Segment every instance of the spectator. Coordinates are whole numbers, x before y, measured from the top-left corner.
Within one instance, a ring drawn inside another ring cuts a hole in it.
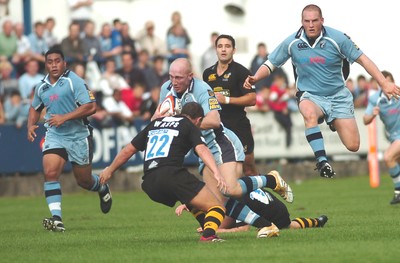
[[[254,57],[251,63],[250,71],[254,74],[255,74],[257,70],[268,58],[268,52],[266,44],[262,42],[260,42],[257,46],[257,53]],[[256,90],[257,91],[261,90],[264,87],[269,88],[272,84],[274,77],[274,75],[282,75],[285,77],[285,81],[288,86],[288,78],[286,74],[282,68],[278,68],[273,72],[272,71],[271,75],[261,80],[255,84]]]
[[[361,74],[357,77],[357,84],[353,95],[354,103],[354,107],[357,108],[363,108],[367,106],[368,102],[368,95],[369,85],[367,80],[365,76]]]
[[[168,59],[168,63],[171,64],[175,59],[180,58],[188,58],[190,57],[189,50],[185,33],[183,26],[180,24],[176,24],[171,30],[167,37],[167,46],[169,54]]]
[[[122,48],[122,52],[124,53],[126,52],[131,53],[134,60],[137,61],[138,53],[137,55],[136,45],[136,41],[131,37],[130,33],[129,29],[130,30],[129,24],[125,22],[123,22],[121,28]]]
[[[103,96],[102,92],[98,90],[97,85],[95,90],[93,87],[98,84],[97,83],[93,83],[93,79],[88,77],[87,71],[87,67],[80,63],[74,63],[76,64],[72,65],[71,70],[77,74],[80,78],[84,79],[88,86],[90,91],[91,90],[95,92],[94,93],[96,100],[96,112],[88,118],[95,127],[109,127],[112,123],[112,119],[110,115],[109,115],[102,105]],[[88,24],[87,22],[86,27]],[[89,63],[86,64],[89,65]]]
[[[137,83],[140,83],[146,87],[146,80],[144,75],[142,71],[134,66],[134,61],[132,56],[131,53],[123,53],[122,56],[122,68],[116,70],[117,73],[124,78],[129,87],[133,88]]]
[[[45,24],[44,37],[48,47],[50,48],[55,46],[59,44],[58,38],[54,35],[53,31],[55,26],[55,19],[52,17],[48,17],[45,22]]]
[[[15,65],[16,69],[17,77],[21,76],[25,71],[24,70],[25,63],[31,58],[31,51],[30,42],[28,38],[24,33],[24,27],[23,23],[19,22],[14,24],[14,30],[15,34],[17,37],[17,49],[12,58],[12,63]]]
[[[132,111],[135,117],[139,117],[141,112],[141,107],[146,89],[145,85],[144,85],[141,83],[136,83],[133,88],[133,98],[130,100],[129,100],[127,104],[128,106]]]
[[[124,89],[130,89],[129,85],[128,84],[120,74],[116,73],[116,67],[114,59],[110,59],[106,61],[105,66],[105,70],[102,74],[102,75],[101,79],[99,83],[99,89],[102,94],[104,99],[113,95],[115,89],[121,90]]]
[[[355,87],[354,82],[352,78],[348,78],[346,81],[346,84],[345,84],[348,89],[349,89],[353,96],[354,99],[355,93]]]
[[[0,0],[0,20],[1,22],[1,18],[5,17],[9,15],[9,2],[11,1],[7,0]]]
[[[138,54],[138,59],[137,64],[132,56],[132,58],[134,62],[137,66],[138,70],[139,68],[145,75],[145,72],[149,70],[151,67],[151,63],[149,54],[147,50],[146,49],[142,49]]]
[[[216,32],[212,32],[210,38],[211,45],[208,47],[206,51],[202,54],[201,59],[201,70],[203,73],[205,69],[212,66],[213,65],[217,62],[218,58],[216,52],[215,46],[215,42],[217,38],[220,35]]]
[[[69,25],[69,32],[68,36],[64,38],[61,42],[61,49],[64,54],[66,63],[68,64],[79,63],[84,63],[86,62],[85,55],[84,57],[85,51],[83,41],[80,37],[79,24],[76,22],[74,22]]]
[[[380,88],[378,83],[372,76],[369,81],[369,88],[368,97],[371,97],[374,93],[378,92]]]
[[[273,111],[275,120],[277,121],[284,130],[286,135],[286,148],[290,147],[292,140],[291,132],[292,130],[292,123],[290,115],[290,112],[288,108],[288,101],[290,97],[289,91],[284,78],[282,75],[275,75],[273,83],[270,89],[269,96],[268,100],[269,108]]]
[[[142,119],[146,121],[151,119],[157,108],[159,100],[160,94],[160,87],[162,86],[155,86],[151,89],[150,94],[150,96],[143,100],[140,106],[140,115]]]
[[[13,22],[9,19],[7,19],[3,22],[2,27],[2,32],[0,32],[0,58],[5,58],[10,61],[17,50],[17,37],[12,33],[13,29]]]
[[[20,94],[18,90],[14,91],[12,91],[9,97],[5,100],[4,104],[5,122],[11,124],[16,124],[18,117],[19,117],[22,106],[22,99]]]
[[[257,45],[257,53],[252,60],[250,68],[250,71],[254,74],[255,74],[259,67],[266,61],[268,57],[268,53],[266,44],[262,42]],[[273,79],[270,77],[264,78],[266,79],[261,80],[255,84],[256,90],[258,92],[263,88],[269,88],[272,83],[271,79]]]
[[[118,69],[119,68],[121,67],[121,58],[122,46],[120,45],[114,45],[117,43],[113,43],[111,35],[112,31],[111,25],[108,23],[104,23],[102,27],[99,39],[101,44],[102,56],[104,60],[110,59],[110,58],[114,60]]]
[[[166,46],[165,42],[159,37],[154,34],[155,26],[153,22],[149,21],[145,23],[145,28],[140,31],[139,32],[136,37],[136,39],[140,45],[140,49],[146,49],[149,53],[150,57],[152,58],[157,55],[166,56],[167,53]]]
[[[78,23],[80,32],[83,33],[84,27],[87,22],[91,19],[92,13],[92,8],[94,1],[92,0],[68,0],[69,7],[70,11],[71,22],[74,23]]]
[[[153,58],[153,62],[151,67],[149,71],[145,73],[146,81],[146,82],[151,92],[153,88],[157,87],[161,87],[161,85],[169,79],[169,74],[165,71],[164,66],[164,57],[160,56],[156,56]]]
[[[115,89],[112,96],[109,96],[103,100],[102,105],[107,113],[111,116],[113,120],[115,125],[130,125],[133,121],[135,117],[133,113],[121,98],[121,90]]]
[[[121,34],[122,24],[120,20],[120,19],[117,18],[113,20],[113,25],[111,33],[111,37],[113,45],[114,46],[122,46],[122,39]]]
[[[45,65],[44,64],[45,59],[44,55],[46,51],[47,53],[48,47],[46,41],[44,37],[44,24],[39,21],[34,23],[34,32],[31,33],[28,37],[30,42],[32,54],[33,59],[37,60],[39,63],[40,72],[44,73],[45,69]]]
[[[99,67],[101,66],[104,61],[102,57],[102,51],[101,44],[99,39],[95,34],[95,24],[92,20],[88,20],[85,26],[84,33],[84,38],[82,39],[83,43],[84,54],[87,58],[87,61],[95,61]]]
[[[88,86],[90,90],[92,90],[90,82],[89,83],[86,77],[86,69],[83,63],[75,63],[71,65],[70,70],[72,71],[85,81],[85,82]]]
[[[269,91],[270,90],[266,87],[262,87],[256,94],[256,104],[255,106],[247,107],[247,110],[254,111],[264,112],[269,112],[270,110],[268,103]]]
[[[28,99],[22,101],[20,108],[19,113],[16,120],[16,126],[18,129],[20,128],[27,123],[30,108],[34,95],[35,85],[33,88],[32,86],[32,91]],[[42,113],[40,119],[43,119],[45,112],[46,111],[42,111]]]
[[[39,65],[37,61],[32,59],[25,63],[25,73],[18,79],[18,83],[20,95],[21,96],[23,100],[28,100],[32,91],[33,87],[37,84],[42,80],[43,80],[45,76],[43,74],[39,73]]]
[[[13,72],[13,67],[11,63],[8,60],[4,59],[5,60],[0,60],[0,80],[1,78],[0,85],[0,97],[2,96],[6,97],[11,94],[12,91],[18,91],[18,79],[12,74]]]
[[[184,27],[182,23],[182,17],[180,12],[176,11],[174,11],[171,16],[171,20],[172,24],[167,31],[167,36],[174,31],[174,27],[178,25],[183,28],[183,33],[185,40],[185,45],[189,45],[191,42],[190,36],[189,35],[187,31]]]

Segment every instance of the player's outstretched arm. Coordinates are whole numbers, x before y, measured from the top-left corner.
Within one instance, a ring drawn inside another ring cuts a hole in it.
[[[113,173],[117,170],[131,158],[137,151],[137,149],[130,143],[124,147],[117,155],[114,159],[113,162],[100,173],[100,183],[103,184],[107,183],[109,179],[113,176]]]
[[[385,94],[390,98],[394,97],[395,99],[399,99],[400,97],[400,87],[391,82],[384,77],[384,76],[373,61],[368,57],[364,54],[363,54],[355,61],[358,63],[377,81],[379,85],[382,89]]]
[[[245,81],[244,84],[244,88],[250,89],[252,86],[260,80],[269,76],[271,72],[269,68],[267,66],[263,65],[261,65],[254,76],[248,76]]]

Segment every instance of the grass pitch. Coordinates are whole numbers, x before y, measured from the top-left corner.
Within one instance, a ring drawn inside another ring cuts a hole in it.
[[[387,174],[381,177],[381,186],[375,189],[369,188],[369,179],[365,176],[331,179],[317,178],[297,184],[290,182],[295,195],[295,202],[287,205],[292,218],[301,216],[314,218],[325,213],[330,219],[324,228],[297,230],[282,230],[279,238],[265,239],[256,239],[256,231],[254,227],[248,232],[219,234],[227,241],[222,243],[198,243],[199,236],[196,232],[197,225],[195,220],[188,212],[180,217],[174,216],[174,210],[153,202],[142,192],[113,193],[113,208],[107,216],[101,213],[97,194],[84,191],[78,194],[67,194],[63,196],[63,219],[66,229],[66,233],[55,233],[44,230],[40,222],[49,214],[44,197],[32,197],[0,198],[0,262],[264,262],[398,262],[400,243],[400,225],[399,221],[400,205],[394,206],[388,205],[393,193],[391,180]]]

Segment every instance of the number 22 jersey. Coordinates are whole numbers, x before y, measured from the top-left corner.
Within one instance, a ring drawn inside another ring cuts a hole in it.
[[[132,139],[131,144],[140,151],[144,151],[144,172],[145,172],[151,169],[167,166],[182,167],[185,156],[189,151],[191,149],[200,144],[205,144],[204,140],[199,129],[188,119],[182,116],[176,116],[172,117],[167,117],[159,118],[153,121],[148,125],[136,136]]]

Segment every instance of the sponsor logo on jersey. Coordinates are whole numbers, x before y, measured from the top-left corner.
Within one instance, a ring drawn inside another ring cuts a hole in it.
[[[228,81],[232,73],[230,72],[226,74],[224,74],[223,79],[224,77],[223,81]]]
[[[214,81],[218,78],[216,78],[216,74],[214,72],[212,75],[211,73],[208,77],[208,81]]]
[[[209,101],[209,109],[212,110],[217,109],[221,109],[221,107],[216,98],[210,98]]]
[[[210,90],[206,90],[208,91],[208,95],[211,96],[215,96],[214,91]]]
[[[93,91],[88,90],[88,92],[90,100],[95,100],[95,97],[93,93],[91,92]]]
[[[49,98],[51,102],[56,101],[57,101],[59,97],[58,98],[58,94],[54,94],[54,95],[49,96]]]
[[[155,161],[153,161],[149,164],[148,169],[152,169],[157,167],[158,165],[159,164]]]
[[[213,88],[214,92],[221,92],[223,89],[223,87],[217,86],[219,87],[215,87]]]
[[[308,49],[308,45],[306,43],[302,42],[297,44],[298,49]]]
[[[352,42],[353,44],[356,49],[359,50],[359,49],[358,45],[355,44],[353,40]],[[349,39],[351,39],[351,37],[344,33],[345,36]]]

